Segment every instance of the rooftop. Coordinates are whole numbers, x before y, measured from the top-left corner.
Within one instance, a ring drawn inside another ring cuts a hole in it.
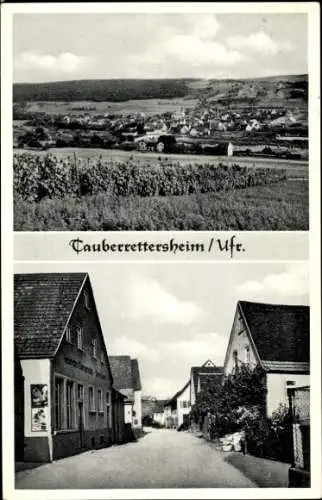
[[[247,324],[261,360],[273,362],[281,362],[308,363],[310,359],[310,323],[309,318],[310,310],[309,306],[297,305],[280,305],[240,301],[239,305]]]
[[[31,358],[36,357],[45,358],[54,356],[58,348],[70,315],[83,284],[88,275],[84,273],[38,273],[36,274],[15,274],[14,279],[14,338],[18,355],[22,358]]]

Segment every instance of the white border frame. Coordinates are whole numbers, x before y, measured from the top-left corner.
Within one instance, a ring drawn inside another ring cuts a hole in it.
[[[321,274],[320,261],[321,256],[320,237],[320,99],[320,49],[319,2],[225,3],[165,3],[144,3],[100,4],[96,3],[70,4],[48,4],[44,3],[32,4],[2,4],[1,29],[2,53],[1,64],[2,120],[1,127],[2,147],[1,156],[3,168],[10,170],[12,163],[12,77],[12,29],[12,14],[17,13],[144,13],[255,13],[308,13],[309,88],[310,170],[309,186],[310,190],[310,229],[309,233],[310,253],[311,333],[312,337],[311,348],[311,426],[315,444],[312,448],[312,485],[310,489],[226,489],[116,490],[15,490],[14,481],[13,413],[13,327],[13,252],[12,175],[7,175],[2,178],[1,190],[2,200],[2,239],[4,243],[2,255],[2,285],[5,292],[2,296],[2,326],[4,331],[2,350],[3,401],[5,402],[5,411],[3,415],[3,448],[6,453],[3,463],[4,499],[63,499],[150,498],[247,498],[314,498],[321,495],[321,348],[321,299],[320,278]]]

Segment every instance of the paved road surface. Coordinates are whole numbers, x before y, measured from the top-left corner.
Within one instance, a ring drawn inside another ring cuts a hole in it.
[[[196,488],[201,487],[214,488],[218,487],[225,488],[233,487],[244,488],[257,487],[254,483],[231,465],[224,461],[223,454],[217,451],[213,445],[189,433],[172,430],[153,430],[137,442],[88,452],[47,464],[31,470],[26,470],[16,474],[16,489],[59,489],[78,488],[82,489],[137,488]]]

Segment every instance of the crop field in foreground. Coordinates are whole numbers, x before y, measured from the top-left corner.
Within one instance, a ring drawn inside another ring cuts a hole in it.
[[[126,197],[105,193],[88,196],[74,197],[69,196],[59,199],[45,198],[38,203],[16,199],[14,203],[14,230],[19,231],[68,231],[109,230],[113,231],[126,230],[294,230],[309,230],[308,183],[304,181],[286,180],[275,184],[256,186],[243,189],[221,192],[197,193],[179,196],[156,196],[148,197],[132,196]]]
[[[308,179],[308,161],[286,160],[263,158],[235,157],[188,154],[163,154],[151,152],[139,152],[93,148],[52,148],[45,151],[28,151],[28,154],[30,154],[42,157],[50,153],[63,160],[76,158],[78,160],[90,162],[101,157],[104,162],[110,160],[123,162],[130,160],[141,165],[148,165],[152,164],[180,162],[180,164],[194,164],[223,163],[228,165],[237,163],[242,166],[261,168],[282,168],[287,170],[288,177]],[[21,149],[14,149],[14,155],[26,154],[27,150]]]

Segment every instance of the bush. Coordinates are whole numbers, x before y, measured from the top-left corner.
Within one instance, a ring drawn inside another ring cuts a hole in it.
[[[163,427],[165,426],[160,423],[156,421],[153,421],[151,425],[152,425],[153,428],[159,428],[157,429],[165,428]]]

